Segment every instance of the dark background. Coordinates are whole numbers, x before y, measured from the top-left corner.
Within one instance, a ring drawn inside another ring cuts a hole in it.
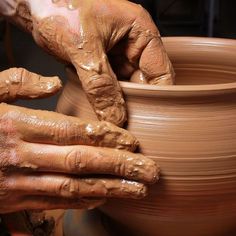
[[[160,31],[162,36],[200,36],[213,37],[236,38],[236,0],[136,0],[135,2],[143,5],[151,14]],[[66,79],[64,71],[64,66],[48,55],[36,46],[31,37],[13,26],[7,27],[5,22],[1,19],[0,24],[0,70],[2,70],[13,66],[22,67],[35,72],[45,75],[58,75],[65,83]],[[17,104],[35,108],[39,108],[43,109],[54,110],[57,99],[57,96],[53,97],[54,98],[31,101],[21,101]]]
[[[236,0],[136,0],[131,2],[133,2],[141,4],[149,11],[163,36],[174,36],[172,35],[180,36],[178,35],[187,36],[185,35],[201,36],[233,38],[236,38]]]

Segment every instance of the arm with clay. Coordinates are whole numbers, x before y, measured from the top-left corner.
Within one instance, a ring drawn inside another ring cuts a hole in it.
[[[134,151],[138,144],[137,140],[128,132],[105,121],[89,123],[76,118],[52,112],[28,109],[0,103],[0,213],[4,213],[28,209],[49,209],[89,207],[101,204],[106,197],[137,198],[146,196],[146,183],[154,183],[158,178],[158,168],[155,162],[139,154],[134,154],[129,151]],[[55,94],[61,87],[60,80],[56,77],[44,77],[27,71],[21,68],[13,68],[0,73],[0,102],[14,101],[19,98],[24,98],[28,99],[45,97]],[[40,22],[30,17],[27,4],[39,2],[40,1],[1,1],[2,14],[12,17],[22,26],[27,25],[22,22],[35,22],[35,29]],[[55,34],[52,21],[48,26],[53,28],[46,32]],[[26,29],[32,29],[29,23]],[[69,55],[65,52],[64,60]],[[48,47],[53,44],[49,41]],[[117,176],[114,179],[108,176]],[[58,48],[62,49],[59,43]]]
[[[1,0],[0,7],[2,13],[12,21],[19,25],[32,34],[36,42],[43,48],[61,60],[67,63],[72,63],[76,69],[85,92],[97,115],[100,120],[106,120],[121,126],[127,119],[125,103],[122,94],[117,78],[124,79],[130,79],[134,82],[156,84],[173,84],[174,72],[162,43],[159,32],[148,13],[140,6],[128,1],[118,0],[5,0]]]
[[[27,109],[1,103],[0,108],[0,214],[30,209],[49,209],[90,208],[102,204],[107,197],[140,198],[146,195],[146,183],[154,183],[158,178],[158,168],[156,163],[140,154],[134,154],[130,152],[134,150],[138,144],[137,140],[129,133],[107,122],[98,122],[88,123],[76,118],[66,116],[52,112]],[[88,51],[86,37],[77,37],[78,32],[83,33],[83,27],[75,22],[79,19],[77,11],[70,12],[68,8],[55,6],[50,1],[36,0],[30,1],[0,0],[0,13],[22,27],[27,31],[32,33],[37,42],[51,53],[64,60],[73,63],[81,77],[91,102],[102,92],[101,83],[111,87],[109,83],[113,81],[114,91],[110,104],[107,105],[103,97],[94,107],[102,114],[108,108],[118,104],[118,114],[124,112],[124,105],[118,84],[115,80],[110,80],[112,70],[107,70],[109,64],[105,54],[97,65],[93,60],[93,51]],[[56,77],[44,77],[27,71],[21,68],[13,68],[0,73],[0,102],[14,101],[19,98],[39,98],[54,95],[61,87],[60,80]],[[79,55],[74,48],[84,51]],[[58,11],[54,16],[49,15],[56,10]],[[106,118],[106,113],[105,115],[99,118]],[[45,15],[37,15],[37,12]],[[60,28],[65,29],[62,33]],[[78,56],[82,56],[80,61]],[[115,119],[115,124],[119,120]],[[123,117],[120,121],[124,121]]]

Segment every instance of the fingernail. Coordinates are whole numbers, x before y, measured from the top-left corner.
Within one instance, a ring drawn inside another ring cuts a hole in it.
[[[154,161],[150,159],[148,160],[150,161],[146,162],[145,170],[146,172],[146,182],[150,184],[154,184],[155,183],[159,180],[160,168],[155,161]]]
[[[120,188],[121,193],[120,197],[127,198],[139,199],[144,198],[147,194],[147,188],[144,184],[133,181],[125,180],[122,181],[122,186]]]
[[[117,144],[118,144],[116,148],[120,149],[124,149],[129,151],[133,151],[132,152],[136,150],[136,149],[139,145],[139,141],[131,134],[127,131],[125,130],[121,130],[121,134],[117,140]]]
[[[137,199],[141,199],[147,196],[147,187],[143,184],[131,181],[126,181],[130,186],[130,188],[128,190],[130,195],[128,195],[132,198]]]
[[[61,79],[60,81],[59,77],[55,76],[53,77],[44,77],[43,82],[41,79],[41,88],[47,93],[55,92],[59,90],[62,86]]]

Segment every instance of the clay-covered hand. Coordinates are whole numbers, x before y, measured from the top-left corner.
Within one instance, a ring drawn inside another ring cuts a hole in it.
[[[34,38],[39,45],[50,53],[56,56],[66,62],[71,62],[76,69],[85,91],[99,119],[109,121],[120,126],[125,122],[127,118],[125,105],[120,87],[117,78],[132,79],[130,80],[143,83],[158,84],[173,84],[173,69],[161,41],[159,32],[147,11],[139,5],[123,0],[3,0],[3,2],[17,2],[16,10],[8,13],[12,15],[12,19],[33,34]]]
[[[88,123],[74,117],[67,116],[53,112],[29,109],[1,103],[0,108],[0,213],[4,213],[26,209],[48,209],[94,207],[103,203],[105,198],[110,197],[133,198],[143,198],[146,194],[146,183],[154,183],[158,177],[158,168],[155,162],[139,154],[132,153],[138,143],[136,139],[126,131],[105,121]],[[47,96],[56,92],[61,86],[58,78],[45,78],[21,69],[13,69],[0,73],[0,100],[13,100],[18,97],[30,98]]]

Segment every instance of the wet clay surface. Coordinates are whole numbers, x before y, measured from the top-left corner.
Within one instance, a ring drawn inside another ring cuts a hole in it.
[[[81,120],[73,117],[63,116],[57,113],[47,111],[33,110],[20,107],[7,105],[2,103],[0,112],[3,119],[12,119],[16,128],[21,134],[23,140],[30,142],[36,142],[41,143],[41,142],[53,144],[68,145],[73,145],[78,144],[85,145],[109,147],[134,151],[138,144],[137,139],[127,131],[117,127],[111,123],[103,121],[99,122],[93,121],[90,122]],[[67,133],[63,134],[64,129]],[[62,132],[57,134],[61,129]]]
[[[120,129],[106,122],[84,122],[78,119],[43,111],[37,111],[1,104],[0,120],[1,124],[0,133],[1,144],[0,173],[0,183],[1,189],[0,200],[6,204],[0,206],[0,212],[4,213],[23,209],[92,208],[104,203],[103,198],[143,198],[147,193],[146,183],[155,183],[158,178],[159,170],[155,162],[139,154],[133,154],[126,151],[110,149],[113,148],[133,151],[138,144],[137,140],[126,131]],[[170,63],[162,45],[158,31],[154,26],[148,14],[141,8],[133,4],[129,5],[134,11],[123,23],[119,14],[127,7],[119,2],[95,1],[74,1],[69,3],[45,1],[28,1],[4,1],[0,3],[0,8],[7,2],[6,9],[11,9],[5,14],[14,22],[33,35],[36,42],[50,53],[67,63],[73,63],[80,77],[85,91],[99,118],[107,120],[119,125],[123,124],[126,119],[126,110],[121,89],[112,68],[116,63],[111,66],[106,53],[111,52],[112,59],[121,57],[116,51],[121,47],[127,58],[128,68],[122,71],[121,77],[128,78],[138,70],[133,77],[142,77],[149,83],[172,83],[172,71]],[[9,101],[19,98],[32,98],[48,96],[60,89],[61,85],[58,78],[45,78],[21,69],[15,68],[1,73],[0,82],[0,95],[1,101]],[[147,62],[147,55],[152,56],[151,51],[152,47],[158,51],[158,70]],[[122,42],[114,51],[110,50],[127,34],[127,48]],[[98,9],[101,16],[98,23],[96,18]],[[110,11],[116,16],[111,22]],[[143,30],[149,21],[150,29]],[[93,174],[103,174],[95,178]],[[117,74],[119,69],[113,68]],[[144,17],[145,24],[141,22]],[[99,149],[93,146],[101,146]]]
[[[95,112],[100,120],[106,120],[116,124],[122,126],[127,119],[126,108],[121,89],[117,80],[117,75],[119,79],[131,79],[131,81],[154,84],[172,84],[174,75],[173,69],[161,41],[159,33],[148,13],[138,5],[126,1],[114,0],[107,1],[101,0],[97,1],[91,0],[56,1],[46,0],[43,5],[39,0],[15,1],[16,9],[9,18],[32,33],[36,42],[43,48],[60,59],[68,63],[72,63],[76,69],[82,84],[84,90]]]
[[[0,208],[1,213],[27,209],[58,209],[95,207],[105,202],[100,198],[143,198],[147,193],[146,183],[155,183],[158,179],[159,169],[154,161],[142,155],[126,151],[135,149],[138,143],[136,139],[127,131],[107,122],[85,122],[77,118],[63,115],[58,113],[24,108],[0,103],[0,190],[0,202],[6,202],[6,205],[2,204]]]
[[[53,95],[55,93],[62,87],[61,83],[58,77],[44,77],[34,73],[28,71],[22,68],[12,68],[7,70],[0,72],[0,101],[13,101],[19,98],[41,98]]]
[[[101,209],[113,220],[127,227],[136,236],[177,236],[181,235],[196,236],[234,235],[235,226],[236,210],[236,117],[236,40],[231,40],[204,38],[190,38],[168,38],[162,39],[176,71],[176,86],[155,86],[125,82],[120,83],[124,92],[129,112],[129,121],[127,129],[137,137],[140,142],[140,151],[150,157],[160,165],[161,173],[159,183],[150,187],[149,195],[144,200],[110,200]],[[58,104],[58,111],[87,119],[97,119],[82,90],[76,80],[77,75],[71,69],[68,73],[69,81],[64,90]],[[79,105],[74,101],[80,101]]]

